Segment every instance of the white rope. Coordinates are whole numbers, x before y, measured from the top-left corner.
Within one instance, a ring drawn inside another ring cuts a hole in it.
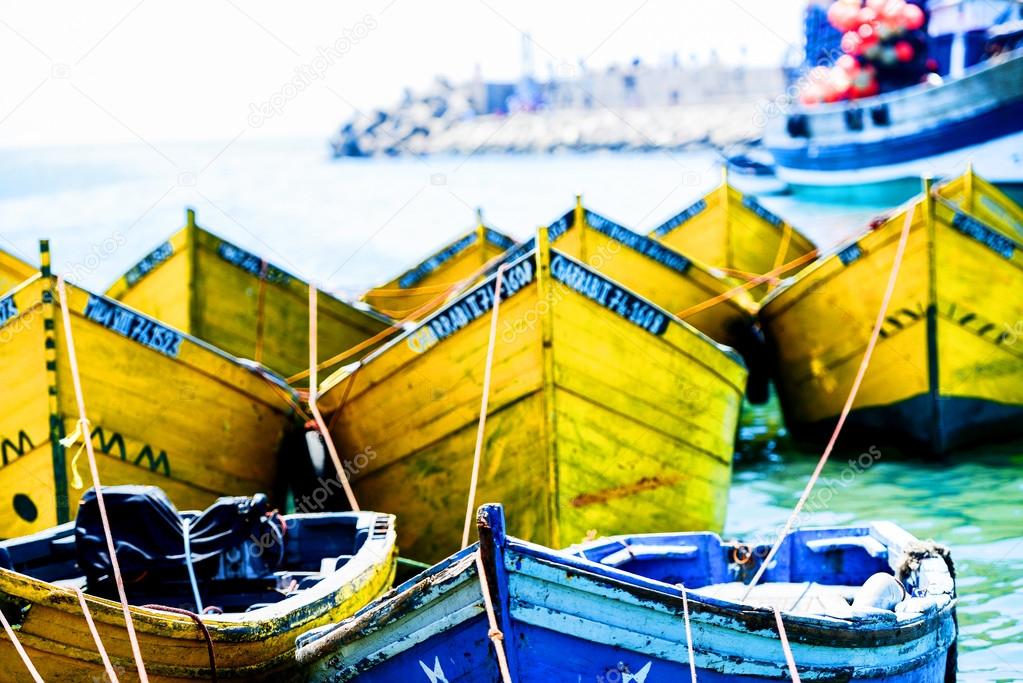
[[[773,609],[777,625],[784,654],[791,678],[794,683],[801,683],[800,677],[796,667],[791,649],[788,641],[781,614],[776,606]]]
[[[694,649],[688,604],[687,591],[684,584],[679,584],[682,594],[684,615],[684,619],[687,643],[689,663],[692,683],[697,683]]]
[[[137,637],[120,570],[103,496],[103,491],[91,437],[79,372],[63,275],[59,275],[57,281],[58,296],[59,296],[70,370],[79,412],[79,424],[87,453],[92,481],[112,569],[134,659],[141,683],[148,683],[148,678]]]
[[[109,683],[118,683],[119,680],[114,670],[101,639],[93,619],[84,594],[78,587],[72,588],[76,594],[85,619],[96,646],[105,670],[109,679]]]
[[[329,454],[337,472],[339,479],[352,511],[360,511],[354,492],[351,487],[345,472],[335,445],[317,404],[317,314],[317,289],[314,283],[309,283],[309,347],[310,351],[309,392],[309,404],[312,415],[318,430],[322,435]]]
[[[0,620],[7,635],[23,662],[32,677],[36,683],[44,683],[44,681],[38,672],[7,619],[0,609]]]
[[[203,612],[203,606],[196,577],[194,570],[190,545],[190,532],[191,520],[186,517],[183,521],[184,550],[186,567],[196,607],[196,612],[201,615]]]
[[[477,433],[463,532],[461,549],[466,548],[469,544],[469,538],[474,510],[482,454],[489,400],[492,368],[497,332],[502,283],[505,264],[501,264],[497,271],[489,337],[484,373],[480,414]]]
[[[767,556],[761,564],[742,597],[742,601],[746,600],[771,563],[780,546],[790,532],[802,509],[809,497],[835,445],[853,405],[879,337],[893,293],[904,255],[916,207],[908,207],[906,217],[883,298],[865,351],[850,391],[829,441],[818,463],[794,509]]]
[[[488,636],[494,647],[503,683],[513,683],[508,666],[504,646],[504,636],[499,628],[494,607],[492,601],[484,564],[478,550],[476,556],[476,563],[484,604],[488,619],[489,627]]]

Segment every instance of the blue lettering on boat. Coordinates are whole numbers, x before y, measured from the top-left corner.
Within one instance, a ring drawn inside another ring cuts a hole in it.
[[[434,255],[401,277],[398,284],[402,288],[407,288],[414,285],[436,270],[445,263],[470,246],[477,239],[477,234],[474,232],[460,239],[440,252]]]
[[[858,243],[853,243],[838,252],[838,257],[844,266],[847,266],[861,257],[863,253]]]
[[[560,218],[552,223],[548,227],[548,239],[551,244],[555,242],[571,228],[574,227],[575,209],[568,212]]]
[[[165,242],[148,254],[125,273],[125,279],[128,285],[132,286],[142,279],[159,265],[170,258],[174,254],[173,247],[170,242]]]
[[[578,293],[613,311],[620,316],[654,335],[662,335],[668,327],[668,318],[665,313],[621,287],[565,256],[554,252],[551,261],[551,273],[554,280],[562,283]]]
[[[96,295],[90,295],[84,314],[86,318],[144,346],[171,357],[177,357],[182,339],[182,335],[150,319]]]
[[[442,309],[408,336],[407,343],[412,350],[418,353],[423,353],[492,310],[494,304],[495,274],[466,294]],[[534,280],[535,276],[535,264],[533,255],[529,255],[506,269],[503,274],[501,290],[501,301],[508,299]]]
[[[509,249],[515,245],[515,241],[508,237],[488,228],[484,228],[485,239],[492,244],[505,250]]]
[[[652,232],[659,237],[662,237],[701,213],[708,207],[705,198],[701,198],[687,208],[680,212],[658,227]]]
[[[262,259],[258,256],[226,242],[221,242],[218,247],[217,252],[222,259],[246,271],[271,283],[288,283],[292,278],[288,273]]]
[[[647,237],[634,232],[603,217],[587,210],[585,214],[587,223],[595,230],[611,238],[641,254],[679,273],[687,272],[691,264],[689,260],[680,254]]]
[[[4,325],[10,320],[18,315],[19,312],[13,295],[10,295],[0,300],[0,325]]]
[[[979,242],[1006,259],[1012,259],[1014,254],[1015,242],[1001,235],[977,219],[960,212],[956,212],[951,225],[961,233]]]
[[[751,196],[744,196],[742,200],[742,205],[759,217],[776,227],[780,227],[785,223],[782,219],[764,207]]]

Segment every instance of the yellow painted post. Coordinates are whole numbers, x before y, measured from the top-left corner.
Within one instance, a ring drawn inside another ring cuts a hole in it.
[[[486,243],[486,228],[483,217],[482,208],[477,208],[476,211],[477,220],[476,237],[478,248],[480,267],[484,266],[487,262]]]
[[[581,200],[581,194],[577,194],[573,217],[573,223],[575,227],[579,232],[580,248],[580,260],[588,264],[588,256],[587,239],[589,231],[585,223],[585,214]],[[547,228],[544,228],[545,233]]]
[[[550,270],[550,246],[547,226],[538,229],[536,244],[537,282],[538,293],[537,303],[541,327],[541,336],[543,368],[543,409],[544,413],[543,432],[547,458],[548,478],[548,514],[550,529],[549,545],[556,548],[561,547],[558,496],[555,389],[554,383],[553,314],[555,302]],[[577,203],[577,210],[581,209],[581,205]]]
[[[49,434],[53,471],[56,514],[57,523],[61,524],[70,521],[70,516],[65,448],[59,441],[65,436],[64,431],[63,417],[60,410],[57,371],[57,350],[55,325],[54,280],[52,274],[49,240],[40,240],[40,251],[41,273],[43,279],[42,302],[49,419]],[[92,435],[82,435],[87,439]]]
[[[201,294],[196,284],[199,263],[196,216],[194,208],[188,207],[186,211],[186,225],[184,245],[188,257],[186,277],[187,277],[185,294],[187,298],[189,310],[187,315],[188,325],[187,333],[197,336],[202,337],[202,332],[199,328],[199,312],[202,307],[202,303],[199,299]]]

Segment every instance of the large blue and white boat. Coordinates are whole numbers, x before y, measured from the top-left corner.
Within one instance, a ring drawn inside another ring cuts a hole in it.
[[[478,513],[480,541],[412,579],[346,621],[309,632],[298,639],[298,659],[304,680],[327,681],[456,683],[460,682],[575,683],[582,681],[652,683],[689,680],[691,674],[683,592],[685,585],[697,681],[784,681],[790,679],[774,609],[778,608],[801,680],[896,682],[955,680],[955,589],[948,557],[889,522],[860,527],[804,529],[787,536],[759,585],[744,594],[768,547],[726,543],[710,532],[610,537],[558,552],[506,536],[501,506],[486,505]],[[500,673],[498,647],[507,659],[507,678]]]
[[[975,3],[961,2],[931,2],[932,52],[939,57],[944,75],[924,83],[870,97],[827,104],[796,105],[769,123],[763,140],[777,162],[778,176],[798,192],[836,200],[874,199],[901,200],[915,191],[921,176],[948,177],[961,174],[970,162],[977,172],[1016,195],[1023,187],[1023,47],[1019,47],[1022,22],[1010,20],[981,30],[963,22],[975,4],[996,10],[1005,3],[1008,12],[1019,11],[1006,2]]]

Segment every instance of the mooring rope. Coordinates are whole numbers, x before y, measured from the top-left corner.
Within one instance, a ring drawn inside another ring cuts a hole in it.
[[[503,683],[512,683],[504,646],[504,635],[499,627],[490,592],[489,583],[482,558],[479,551],[476,551],[476,563],[482,595],[489,625],[488,636],[494,647]]]
[[[83,614],[99,654],[110,683],[118,683],[119,680],[114,670],[93,619],[84,594],[80,588],[74,587],[73,590],[77,596]]]
[[[338,354],[324,361],[317,364],[317,369],[321,370],[335,365],[364,349],[370,347],[403,328],[405,324],[417,320],[419,315],[430,310],[435,305],[445,300],[452,294],[460,290],[485,273],[495,264],[501,261],[506,255],[502,253],[493,257],[479,268],[467,277],[450,284],[439,294],[406,315],[404,311],[390,317],[397,318],[392,325],[373,336]],[[291,384],[309,376],[309,370],[304,370],[286,379],[287,383]],[[377,310],[386,314],[388,311]]]
[[[215,683],[218,679],[216,657],[213,639],[208,627],[202,620],[200,615],[185,609],[155,604],[145,604],[142,608],[178,614],[189,617],[197,626],[204,639],[207,648],[211,674],[211,680]]]
[[[25,666],[36,683],[45,683],[25,650],[2,610],[0,608],[0,621],[9,639],[14,646],[19,656],[22,660]]]
[[[906,212],[906,217],[883,298],[865,352],[858,369],[850,391],[828,443],[798,502],[767,556],[761,564],[747,588],[742,599],[745,601],[771,563],[781,544],[788,535],[814,487],[839,437],[857,395],[879,337],[893,293],[904,255],[916,207],[911,205]]]
[[[788,222],[784,222],[783,235],[776,253],[773,265],[773,269],[776,269],[782,265],[786,256],[791,239],[792,233],[792,227]],[[776,282],[771,282],[768,286],[772,288]]]
[[[685,319],[717,304],[731,299],[745,291],[776,278],[779,275],[816,259],[819,255],[819,251],[815,249],[764,274],[754,277],[748,281],[697,304],[676,313],[676,318]]]
[[[488,409],[494,351],[495,351],[503,275],[506,264],[502,264],[497,270],[487,352],[485,363],[480,414],[474,453],[461,547],[466,548],[469,544],[469,537],[475,505],[475,500],[480,468]]]
[[[324,421],[317,404],[317,289],[314,283],[309,284],[309,334],[310,366],[309,407],[318,430],[322,435],[329,454],[338,474],[338,479],[342,485],[350,507],[354,511],[360,511],[354,492],[351,487],[331,435]]]
[[[81,428],[100,517],[103,528],[108,552],[135,662],[141,683],[149,683],[125,590],[103,496],[103,492],[89,427],[75,349],[68,303],[63,274],[57,277],[57,286],[60,303],[70,371],[79,413],[78,423]]]
[[[777,607],[772,607],[775,617],[785,658],[793,683],[801,683],[800,678],[789,643],[781,614]]]
[[[682,594],[685,629],[687,639],[688,657],[692,683],[697,683],[694,648],[691,627],[688,603],[687,590],[683,584],[678,584]]]

